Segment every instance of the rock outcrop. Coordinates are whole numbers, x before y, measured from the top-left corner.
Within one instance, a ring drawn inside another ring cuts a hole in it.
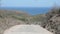
[[[46,22],[45,21],[43,27],[47,29],[49,31],[53,32],[55,34],[60,34],[60,8],[53,8],[51,11],[46,14],[46,19],[47,17]]]

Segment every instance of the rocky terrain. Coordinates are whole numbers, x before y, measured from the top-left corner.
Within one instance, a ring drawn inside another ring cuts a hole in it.
[[[54,33],[55,34],[60,34],[60,8],[54,8],[50,10],[51,11],[45,14],[47,19],[45,20],[47,21],[42,23],[45,25],[41,25],[49,31]]]
[[[21,11],[17,11],[5,10],[0,10],[0,34],[2,34],[4,31],[5,30],[11,27],[12,26],[20,24],[35,24],[36,26],[36,24],[41,26],[51,32],[55,34],[60,34],[60,8],[56,7],[58,8],[53,8],[50,10],[45,14],[40,14],[32,16],[26,13]]]

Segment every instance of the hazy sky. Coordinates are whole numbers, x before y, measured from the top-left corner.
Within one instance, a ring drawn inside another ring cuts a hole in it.
[[[1,0],[1,4],[3,5],[0,6],[7,7],[50,7],[54,5],[56,3],[58,6],[60,4],[60,0]]]

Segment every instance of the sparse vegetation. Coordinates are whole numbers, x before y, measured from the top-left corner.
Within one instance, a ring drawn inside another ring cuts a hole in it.
[[[49,12],[45,14],[40,14],[32,16],[29,15],[29,14],[17,11],[12,11],[4,10],[0,10],[0,34],[2,34],[3,31],[8,28],[15,25],[22,24],[36,24],[40,25],[44,28],[45,28],[50,31],[54,33],[55,34],[60,34],[60,27],[59,29],[60,23],[60,8],[54,8],[50,10],[49,11]]]

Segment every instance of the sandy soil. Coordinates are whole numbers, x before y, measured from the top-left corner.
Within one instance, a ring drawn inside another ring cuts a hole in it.
[[[14,26],[6,30],[5,30],[4,34],[54,34],[50,32],[43,28],[39,25],[17,25],[15,26]]]

